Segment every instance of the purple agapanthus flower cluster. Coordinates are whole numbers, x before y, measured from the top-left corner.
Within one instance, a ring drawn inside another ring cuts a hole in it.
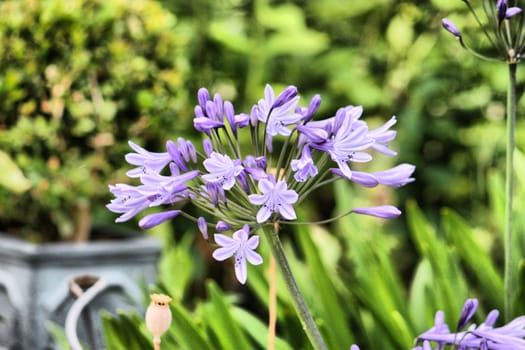
[[[191,142],[182,138],[167,142],[165,152],[150,152],[130,141],[130,145],[134,152],[126,155],[127,162],[136,167],[126,174],[141,181],[139,185],[117,184],[109,187],[115,197],[107,206],[111,211],[121,214],[115,221],[120,222],[128,220],[150,207],[166,207],[165,211],[144,216],[138,224],[143,228],[150,228],[180,215],[193,219],[205,239],[209,239],[208,230],[215,230],[214,241],[219,247],[212,256],[219,261],[234,257],[236,277],[243,284],[247,278],[246,261],[254,265],[262,263],[262,258],[255,251],[259,243],[256,231],[263,225],[297,220],[296,207],[312,190],[338,180],[348,180],[365,187],[385,186],[398,187],[414,181],[413,174],[415,167],[409,164],[402,164],[388,170],[369,173],[353,169],[353,164],[370,162],[376,152],[391,156],[397,155],[388,145],[397,135],[391,128],[396,122],[395,116],[377,129],[370,130],[366,122],[360,119],[364,110],[358,106],[348,106],[338,109],[334,116],[323,119],[314,119],[322,100],[319,95],[314,96],[307,107],[300,107],[297,87],[289,86],[276,97],[272,87],[267,85],[262,99],[255,104],[249,113],[236,113],[231,102],[223,100],[219,93],[211,97],[207,89],[201,88],[198,92],[198,104],[195,108],[194,128],[204,134],[201,151]],[[350,212],[389,219],[399,215],[400,211],[392,205],[381,205],[375,207],[353,208]],[[181,209],[173,209],[174,204],[190,202],[204,212],[203,216],[196,218]]]
[[[524,15],[522,7],[513,6],[509,6],[508,0],[483,0],[483,7],[487,20],[487,26],[482,24],[474,8],[468,0],[464,0],[476,20],[481,28],[481,32],[485,35],[489,42],[500,55],[496,59],[502,58],[509,63],[515,63],[521,60],[521,57],[525,48],[525,30],[523,26]],[[465,42],[462,33],[450,19],[444,18],[441,25],[449,32],[457,38],[462,46],[476,55],[481,58],[494,59],[471,49]],[[514,17],[520,17],[518,20]],[[486,27],[490,29],[486,31]]]
[[[521,316],[500,327],[494,327],[499,315],[498,310],[492,310],[487,316],[485,321],[478,325],[473,324],[464,331],[462,331],[467,325],[474,315],[479,302],[475,299],[468,299],[465,303],[455,330],[455,332],[450,332],[448,325],[444,323],[444,314],[441,310],[437,312],[435,318],[435,325],[430,329],[422,334],[417,338],[417,342],[421,344],[412,350],[432,350],[431,344],[434,343],[434,350],[444,349],[448,346],[453,349],[464,350],[525,350],[525,316]]]

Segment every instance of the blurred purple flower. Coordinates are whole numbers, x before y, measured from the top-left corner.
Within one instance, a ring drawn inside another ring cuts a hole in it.
[[[461,33],[457,27],[456,27],[452,21],[447,18],[443,18],[442,20],[442,24],[443,28],[455,36],[456,38],[461,39]]]
[[[473,324],[466,331],[454,333],[450,332],[448,327],[444,322],[444,315],[442,311],[436,312],[435,325],[430,329],[417,337],[417,342],[435,342],[441,350],[445,345],[449,345],[463,349],[512,350],[525,350],[525,316],[517,317],[504,326],[493,328],[499,314],[498,310],[492,310],[488,315],[485,321],[478,326]],[[465,326],[468,321],[467,319],[473,316],[477,303],[474,298],[466,301],[458,326]],[[423,349],[431,348],[424,344]],[[422,348],[420,347],[415,347],[414,350]]]
[[[111,212],[122,214],[114,221],[118,223],[128,221],[144,209],[148,208],[150,204],[149,195],[148,193],[144,193],[140,191],[140,186],[133,186],[126,184],[118,184],[114,185],[109,185],[110,192],[115,196],[106,206]]]
[[[138,167],[128,171],[126,174],[129,177],[134,178],[139,177],[144,174],[151,171],[159,173],[171,160],[170,155],[166,152],[159,153],[153,152],[148,151],[131,141],[128,141],[129,146],[137,153],[129,153],[125,155],[126,161],[130,164],[138,166]]]

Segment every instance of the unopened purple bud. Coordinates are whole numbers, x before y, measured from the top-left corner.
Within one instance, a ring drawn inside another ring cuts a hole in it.
[[[229,230],[233,227],[224,221],[221,220],[217,222],[216,227],[217,232],[224,232]]]
[[[313,118],[314,114],[316,113],[320,106],[322,99],[321,101],[321,97],[319,94],[315,94],[317,95],[314,95],[310,102],[310,104],[302,120],[306,123]]]
[[[272,106],[272,108],[277,108],[283,105],[295,97],[298,93],[298,91],[296,87],[291,85],[286,88],[277,98],[274,102]]]
[[[183,172],[187,171],[187,168],[181,155],[179,150],[173,141],[169,140],[166,145],[166,150],[167,148],[168,153],[179,169],[183,171]]]
[[[200,118],[205,118],[205,115],[201,106],[199,105],[198,105],[194,107],[194,111],[195,117]]]
[[[382,206],[367,207],[359,208],[355,208],[352,210],[354,213],[368,215],[386,219],[397,218],[401,213],[399,209],[393,206],[389,205],[380,205]]]
[[[210,96],[208,90],[205,88],[200,88],[198,91],[198,98],[199,104],[204,111],[206,108],[206,102],[210,100]]]
[[[213,146],[211,140],[207,138],[203,140],[203,148],[206,155],[209,158],[211,154],[214,150],[213,151]]]
[[[208,236],[207,224],[204,217],[199,217],[197,220],[197,224],[198,228],[202,235],[205,240],[208,240],[209,237]]]
[[[500,22],[504,20],[505,19],[508,6],[507,0],[498,0],[496,5],[497,9],[498,21]]]
[[[458,331],[464,328],[476,312],[478,305],[478,300],[476,299],[467,299],[463,307],[456,329]]]
[[[170,172],[172,176],[180,175],[180,170],[178,166],[173,162],[172,161],[169,165]]]
[[[181,137],[180,136],[177,140],[178,149],[181,155],[186,162],[187,162],[190,160],[188,147],[186,141]]]
[[[211,101],[207,101],[205,107],[206,116],[211,119],[213,120],[217,120],[216,117],[216,108],[215,104]]]
[[[245,171],[241,171],[237,176],[236,179],[242,188],[246,193],[248,193],[250,192],[250,188],[248,183],[247,176]]]
[[[139,226],[143,229],[149,229],[158,225],[162,223],[179,215],[182,212],[179,210],[173,210],[169,211],[151,214],[144,217],[139,221]]]
[[[499,311],[495,309],[491,311],[490,311],[486,318],[485,323],[484,321],[485,326],[492,327],[496,322],[499,316]]]
[[[223,117],[223,100],[221,95],[216,93],[214,96],[214,100],[213,100],[215,107],[216,118],[222,122],[224,118]]]
[[[457,27],[453,24],[453,22],[446,18],[445,18],[443,19],[442,20],[442,25],[444,29],[445,29],[456,37],[456,38],[461,39],[461,33]]]
[[[197,163],[197,152],[195,147],[191,141],[186,141],[188,152],[190,159],[195,163]]]
[[[267,165],[267,160],[265,156],[258,156],[260,157],[256,157],[255,160],[257,167],[261,168],[262,169],[266,169]]]
[[[235,117],[234,108],[231,102],[229,101],[225,101],[224,104],[224,114],[225,114],[229,124],[234,132],[236,132],[236,126]]]
[[[221,201],[226,202],[226,197],[224,191],[224,190],[220,184],[215,182],[209,182],[204,185],[208,194],[213,205],[216,206]]]

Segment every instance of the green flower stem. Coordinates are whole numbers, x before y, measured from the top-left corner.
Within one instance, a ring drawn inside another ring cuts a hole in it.
[[[513,201],[514,179],[514,166],[515,132],[516,108],[516,76],[517,64],[512,62],[508,64],[509,68],[509,81],[507,97],[507,121],[506,160],[505,211],[504,241],[505,257],[504,281],[505,287],[505,317],[508,322],[512,318],[512,312],[513,296],[515,292],[518,269],[513,247]]]
[[[278,235],[279,229],[279,224],[275,222],[273,231],[266,227],[263,227],[264,234],[271,248],[272,253],[284,279],[287,288],[291,296],[293,304],[303,328],[315,350],[327,350],[327,347],[318,329],[299,289],[291,270],[282,245]]]

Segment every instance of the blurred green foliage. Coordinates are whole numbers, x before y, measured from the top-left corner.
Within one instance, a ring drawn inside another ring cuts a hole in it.
[[[177,32],[176,18],[155,1],[50,0],[42,1],[0,1],[0,118],[0,149],[9,156],[1,160],[2,169],[13,162],[32,186],[22,194],[12,192],[13,186],[0,186],[0,230],[18,233],[37,241],[68,239],[88,229],[92,209],[100,211],[109,199],[107,185],[123,178],[121,169],[127,140],[132,139],[139,143],[160,147],[171,134],[189,125],[190,115],[178,113],[184,108],[187,94],[183,89],[187,68],[184,51],[186,36]]]

